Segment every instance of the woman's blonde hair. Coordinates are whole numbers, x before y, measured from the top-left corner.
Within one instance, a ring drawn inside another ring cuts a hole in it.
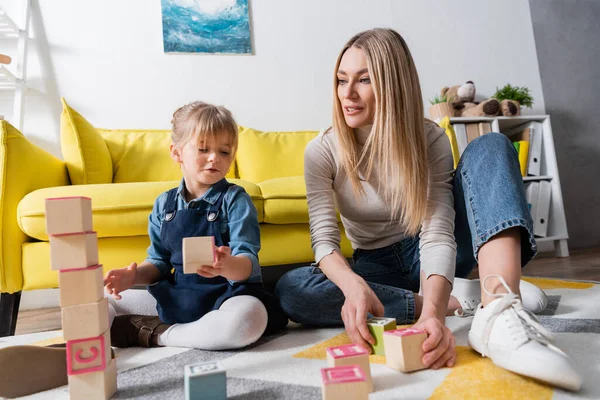
[[[428,173],[427,146],[424,130],[424,118],[422,97],[418,75],[412,56],[403,38],[392,29],[374,29],[359,33],[348,41],[338,56],[334,73],[334,91],[333,126],[339,145],[341,164],[349,178],[356,196],[365,195],[360,179],[359,165],[366,160],[366,169],[364,179],[369,180],[373,173],[378,173],[379,189],[390,208],[390,220],[399,220],[408,234],[416,235],[425,216],[426,208]],[[346,124],[341,104],[337,96],[338,79],[337,74],[343,54],[351,47],[362,49],[365,56],[376,102],[373,128],[361,152],[353,129]]]
[[[217,136],[228,134],[234,153],[237,148],[238,138],[238,127],[230,111],[224,107],[197,101],[183,106],[176,110],[173,115],[172,124],[172,132],[171,136],[173,145],[179,149],[191,140],[202,141],[214,141]]]

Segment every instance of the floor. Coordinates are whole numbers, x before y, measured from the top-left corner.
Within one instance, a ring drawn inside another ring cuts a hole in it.
[[[552,253],[545,253],[539,256],[523,270],[524,275],[528,276],[549,277],[564,279],[585,280],[589,280],[600,281],[600,248],[595,248],[591,249],[579,250],[571,251],[570,257],[566,258],[555,258]],[[61,319],[60,308],[52,308],[48,309],[31,310],[20,312],[19,315],[16,328],[16,334],[24,334],[45,331],[56,330],[61,328]]]

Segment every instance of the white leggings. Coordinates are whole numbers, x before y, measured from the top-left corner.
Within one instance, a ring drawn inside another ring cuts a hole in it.
[[[224,302],[218,310],[211,311],[198,320],[190,323],[174,324],[158,337],[158,344],[162,346],[181,347],[187,347],[208,350],[221,350],[241,348],[253,343],[261,337],[267,327],[268,317],[266,309],[260,300],[252,296],[244,295],[230,298]],[[131,289],[121,293],[122,299],[117,301],[111,296],[107,295],[109,303],[110,325],[117,315],[133,314],[157,316],[156,305],[156,300],[147,290]]]

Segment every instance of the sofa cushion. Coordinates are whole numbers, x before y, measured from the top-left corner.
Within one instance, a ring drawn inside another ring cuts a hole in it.
[[[318,131],[290,132],[261,132],[248,128],[240,130],[238,154],[236,158],[239,178],[257,183],[271,179],[294,176],[302,176],[304,172],[304,151],[307,144],[318,135]]]
[[[99,133],[88,121],[72,108],[62,98],[63,110],[61,116],[60,132],[61,140],[61,150],[67,166],[72,185],[90,184],[112,183],[113,169],[110,155],[105,142]]]
[[[169,147],[171,143],[171,130],[114,130],[98,129],[108,148],[112,160],[113,178],[114,183],[163,181],[177,180],[181,178],[181,172],[179,166],[170,156]],[[226,178],[235,178],[236,169],[234,160]]]
[[[148,217],[152,210],[156,198],[163,192],[177,186],[180,181],[141,182],[114,184],[85,185],[54,187],[37,190],[26,195],[19,204],[17,212],[18,223],[22,231],[30,237],[40,240],[48,240],[45,224],[45,198],[52,197],[83,196],[92,198],[93,224],[99,238],[108,237],[122,237],[147,235],[148,229]],[[254,204],[258,211],[259,222],[263,222],[263,201],[261,195],[260,188],[252,183],[240,180],[232,179],[230,181],[244,187],[252,199]]]
[[[304,176],[293,176],[295,177],[279,178],[273,179],[261,182],[257,185],[260,187],[264,202],[264,222],[272,224],[296,224],[301,223],[305,224],[309,223]]]

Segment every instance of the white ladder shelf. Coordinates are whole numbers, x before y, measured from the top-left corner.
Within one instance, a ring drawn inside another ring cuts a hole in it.
[[[17,66],[13,69],[0,64],[0,90],[14,90],[14,107],[12,119],[15,126],[21,131],[23,130],[24,110],[24,99],[26,86],[27,59],[29,35],[30,9],[30,0],[23,0],[23,6],[24,8],[22,29],[0,8],[0,39],[15,39],[18,41],[17,46],[17,57],[12,57]]]

